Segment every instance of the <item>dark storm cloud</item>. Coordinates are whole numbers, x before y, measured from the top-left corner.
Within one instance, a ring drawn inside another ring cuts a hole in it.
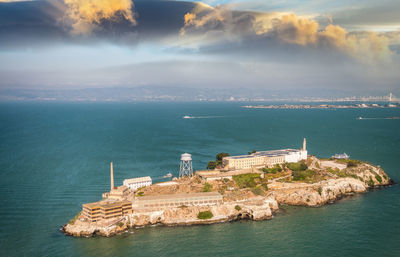
[[[71,28],[68,20],[67,11],[68,7],[60,0],[49,1],[37,1],[4,3],[0,3],[0,47],[25,47],[49,45],[50,44],[67,42],[78,43],[89,43],[98,40],[103,40],[118,41],[122,43],[135,44],[137,40],[157,40],[173,34],[177,35],[180,29],[183,25],[183,18],[185,14],[193,9],[195,3],[188,2],[168,1],[153,1],[143,0],[135,1],[134,12],[138,15],[134,18],[137,24],[133,25],[129,20],[125,19],[111,20],[105,19],[101,19],[98,28],[88,35],[75,35],[71,32]]]

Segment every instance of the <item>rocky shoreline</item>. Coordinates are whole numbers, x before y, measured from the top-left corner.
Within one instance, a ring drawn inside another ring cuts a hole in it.
[[[240,197],[232,198],[227,191],[224,196],[224,201],[222,204],[210,206],[186,206],[150,211],[135,211],[131,214],[125,216],[117,222],[108,226],[101,226],[79,220],[77,220],[72,224],[67,224],[62,227],[62,232],[68,235],[79,237],[88,237],[96,235],[106,236],[107,237],[123,233],[128,230],[152,225],[175,226],[183,226],[207,224],[235,221],[245,219],[258,221],[263,220],[272,219],[275,213],[279,211],[279,205],[291,205],[312,207],[316,207],[332,203],[348,195],[359,193],[364,193],[369,190],[393,185],[394,183],[381,168],[363,162],[358,168],[347,168],[342,170],[346,172],[347,177],[335,176],[329,178],[329,176],[319,181],[312,183],[289,181],[273,181],[268,184],[268,190],[262,195],[257,195],[252,193],[247,189],[236,189],[237,193]],[[214,215],[208,219],[198,219],[198,213],[205,211],[209,211]],[[216,189],[220,182],[216,181],[214,185]],[[173,190],[180,190],[176,186]]]

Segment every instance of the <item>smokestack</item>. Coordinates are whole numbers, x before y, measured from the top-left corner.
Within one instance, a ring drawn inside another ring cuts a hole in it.
[[[301,150],[306,150],[306,138],[304,138],[303,143],[303,149]]]
[[[111,171],[111,191],[114,187],[114,183],[113,168],[113,164],[111,161],[110,165]]]

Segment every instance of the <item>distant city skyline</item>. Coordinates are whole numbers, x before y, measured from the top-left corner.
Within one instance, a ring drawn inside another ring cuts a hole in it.
[[[349,96],[376,96],[389,94],[400,95],[400,5],[395,0],[373,1],[354,0],[345,2],[328,0],[318,1],[281,1],[211,0],[199,2],[188,1],[138,0],[42,0],[24,1],[0,0],[0,100],[30,99],[26,95],[35,95],[37,99],[45,95],[57,99],[77,100],[79,93],[93,91],[90,96],[104,99],[111,91],[118,95],[121,87],[129,91],[131,98],[143,99],[143,93],[147,87],[149,97],[182,98],[195,99],[204,94],[206,99],[253,98],[278,98],[284,96],[291,98],[333,98]],[[214,90],[215,96],[206,94]],[[123,96],[114,98],[123,101]],[[83,95],[81,99],[89,99]]]

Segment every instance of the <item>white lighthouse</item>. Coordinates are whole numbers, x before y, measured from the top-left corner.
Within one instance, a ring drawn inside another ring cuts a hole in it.
[[[300,148],[300,159],[302,160],[306,160],[307,158],[307,156],[308,152],[307,154],[306,142],[306,138],[304,138],[303,141],[303,146],[301,150]]]

